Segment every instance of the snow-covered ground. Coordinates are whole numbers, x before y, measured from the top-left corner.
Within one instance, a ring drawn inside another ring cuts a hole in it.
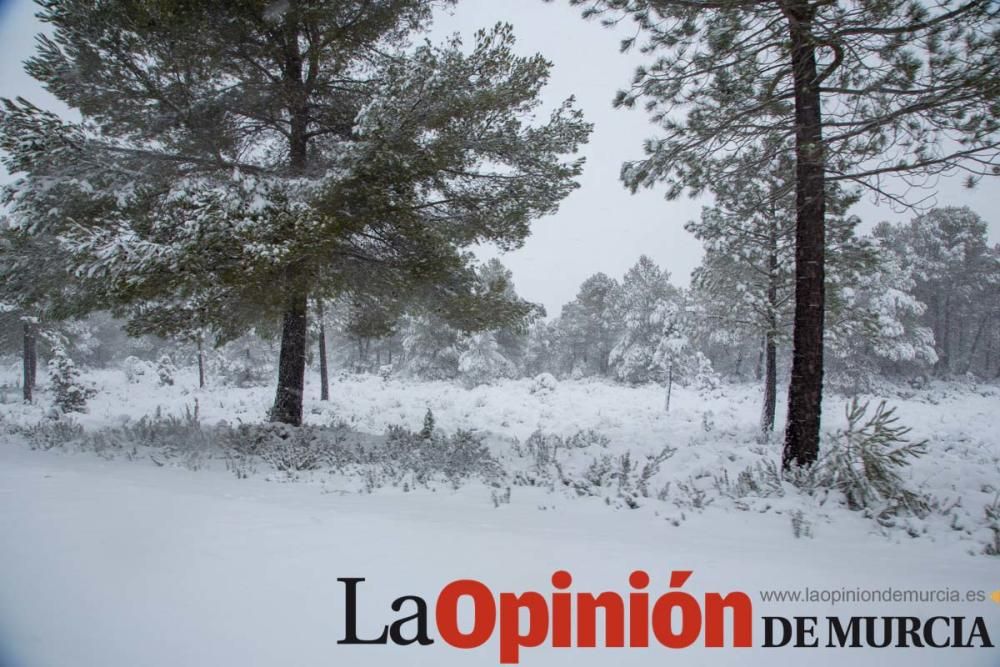
[[[678,449],[655,478],[663,498],[650,497],[633,511],[600,496],[579,497],[567,489],[513,485],[509,502],[496,503],[496,490],[480,482],[359,493],[319,470],[287,484],[288,476],[263,469],[247,479],[237,479],[219,462],[157,466],[141,447],[133,456],[100,457],[89,451],[30,449],[24,436],[11,430],[0,451],[0,666],[73,665],[498,665],[497,638],[470,652],[438,643],[428,647],[338,646],[344,631],[343,577],[365,577],[359,604],[359,629],[367,634],[398,617],[388,607],[394,598],[412,593],[432,602],[442,587],[454,579],[477,578],[496,591],[553,591],[548,577],[559,568],[573,573],[573,591],[629,591],[627,575],[636,568],[651,572],[653,593],[667,592],[670,570],[694,570],[685,590],[700,598],[704,592],[746,591],[753,599],[754,615],[838,615],[983,616],[995,643],[1000,637],[1000,606],[991,602],[881,604],[766,603],[758,592],[773,589],[943,589],[992,592],[1000,587],[997,558],[980,555],[988,533],[981,514],[1000,489],[999,393],[996,387],[939,386],[891,399],[915,437],[929,439],[929,453],[904,473],[910,486],[933,496],[941,504],[927,516],[885,527],[828,499],[800,496],[735,498],[721,491],[719,477],[777,457],[778,443],[754,444],[759,395],[755,387],[725,387],[710,396],[675,387],[670,415],[664,413],[662,388],[562,381],[552,394],[532,394],[529,380],[467,390],[443,383],[421,383],[350,376],[333,383],[331,403],[307,402],[307,419],[314,423],[345,422],[358,431],[380,434],[391,423],[418,430],[429,407],[440,430],[477,429],[500,458],[536,431],[567,436],[586,428],[601,432],[608,441],[573,455],[652,454],[669,445]],[[682,649],[555,649],[543,647],[522,650],[521,665],[812,664],[996,665],[997,649]],[[174,387],[127,383],[118,370],[87,375],[100,389],[79,421],[89,430],[111,427],[154,413],[177,414],[196,408],[202,423],[259,421],[271,398],[270,389],[191,389],[193,378],[183,373]],[[46,419],[45,395],[33,407],[10,402],[0,407],[5,423],[27,425]],[[843,399],[827,403],[826,430],[843,426]],[[798,512],[812,536],[794,536],[790,518]]]

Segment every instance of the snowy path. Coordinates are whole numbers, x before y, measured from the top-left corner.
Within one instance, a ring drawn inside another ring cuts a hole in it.
[[[317,485],[238,481],[220,472],[195,472],[120,461],[105,462],[92,456],[42,453],[3,443],[0,450],[0,659],[2,667],[266,665],[498,665],[496,642],[465,652],[438,643],[426,648],[347,647],[335,644],[343,631],[341,577],[366,576],[358,611],[362,633],[394,619],[387,605],[397,596],[417,593],[432,603],[441,587],[455,578],[477,578],[496,591],[552,590],[547,579],[556,568],[573,572],[576,591],[627,590],[626,578],[631,569],[646,568],[653,576],[652,590],[665,591],[669,569],[694,569],[688,592],[744,590],[754,598],[754,614],[985,615],[995,641],[1000,638],[1000,604],[869,605],[847,606],[767,604],[758,601],[757,589],[785,587],[941,588],[994,590],[1000,587],[997,559],[940,555],[933,542],[918,540],[901,545],[867,535],[864,521],[819,532],[814,540],[793,540],[785,517],[706,513],[676,528],[637,513],[617,512],[582,502],[543,512],[526,499],[494,510],[484,489],[467,489],[454,493],[343,495],[322,493]],[[993,665],[1000,661],[1000,649],[863,651],[785,649],[721,650],[542,649],[524,649],[521,665],[803,664]]]

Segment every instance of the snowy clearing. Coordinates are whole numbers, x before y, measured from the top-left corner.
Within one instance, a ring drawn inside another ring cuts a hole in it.
[[[191,471],[179,460],[156,466],[143,447],[130,456],[73,450],[32,451],[22,434],[9,435],[0,451],[0,529],[5,537],[0,554],[0,664],[24,667],[39,665],[293,665],[498,664],[497,637],[479,649],[464,652],[438,643],[426,648],[336,645],[343,634],[343,589],[337,577],[365,577],[359,604],[359,629],[372,632],[394,618],[388,603],[411,593],[432,600],[450,580],[473,577],[500,591],[551,593],[550,574],[560,568],[572,572],[576,591],[626,590],[629,571],[645,568],[654,577],[650,590],[666,591],[670,569],[694,570],[688,593],[745,591],[753,598],[758,640],[761,615],[979,615],[996,628],[1000,607],[992,603],[865,604],[765,603],[758,591],[773,589],[941,589],[994,591],[999,583],[996,559],[979,555],[987,532],[979,517],[1000,483],[998,438],[991,426],[999,402],[995,387],[965,390],[943,385],[893,402],[917,436],[930,439],[930,452],[906,471],[911,486],[946,501],[950,509],[885,527],[836,503],[798,494],[734,499],[718,489],[708,473],[724,468],[733,476],[756,460],[777,457],[778,444],[753,445],[757,389],[728,385],[714,398],[680,389],[669,417],[662,409],[661,387],[631,388],[598,382],[562,382],[548,395],[531,394],[528,380],[466,390],[449,385],[348,376],[333,384],[331,405],[307,404],[310,422],[342,421],[375,435],[394,422],[417,430],[429,406],[440,429],[479,428],[495,452],[540,430],[565,436],[590,427],[608,436],[607,451],[650,453],[669,443],[678,449],[657,475],[656,485],[690,482],[704,491],[704,507],[673,490],[661,500],[646,497],[635,511],[623,508],[609,496],[579,497],[566,488],[513,485],[508,502],[495,503],[496,489],[474,480],[456,488],[442,483],[361,493],[338,476],[315,470],[295,476],[263,468],[239,480],[219,462],[206,458]],[[197,401],[201,420],[259,420],[267,405],[267,389],[189,391],[190,377],[173,387],[130,386],[110,371],[92,376],[100,390],[79,420],[91,431],[155,413],[182,413]],[[541,648],[522,649],[521,664],[765,664],[798,664],[802,653],[792,649],[708,650]],[[940,665],[941,652],[905,648],[893,654],[893,664]],[[8,404],[2,408],[6,422],[26,424],[44,418],[45,407]],[[946,653],[949,664],[994,665],[995,652],[981,649]],[[822,648],[807,655],[816,664],[843,664],[843,652]],[[851,664],[887,664],[878,650],[851,650]],[[843,401],[830,400],[826,428],[841,426]],[[797,511],[811,534],[796,539],[790,522]]]

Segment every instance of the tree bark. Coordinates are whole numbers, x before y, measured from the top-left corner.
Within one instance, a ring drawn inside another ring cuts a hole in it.
[[[761,343],[759,347],[757,358],[754,370],[754,376],[757,381],[761,381],[764,377],[764,362],[766,343],[766,337],[761,339]]]
[[[304,385],[306,361],[308,292],[300,267],[288,266],[282,286],[285,301],[276,396],[270,417],[272,422],[280,422],[298,426],[302,425]],[[292,174],[299,175],[306,171],[308,158],[308,129],[309,123],[308,94],[303,77],[303,61],[299,38],[301,31],[297,7],[294,2],[285,13],[283,53],[283,80],[286,87],[286,103],[289,116],[289,166]]]
[[[968,375],[973,365],[974,361],[982,336],[984,330],[989,318],[989,314],[987,313],[982,316],[976,330],[964,369],[963,373]],[[986,371],[988,374],[988,369]]]
[[[768,246],[768,309],[763,353],[764,357],[764,401],[762,407],[760,429],[761,441],[767,441],[774,429],[776,405],[776,350],[778,295],[778,220],[774,202],[772,197]]]
[[[818,457],[823,379],[823,346],[825,295],[825,172],[820,100],[815,41],[811,31],[814,9],[807,2],[799,1],[784,6],[790,30],[792,70],[794,84],[796,128],[796,242],[795,269],[796,275],[792,367],[783,457],[783,467],[811,465]]]
[[[303,403],[305,368],[306,364],[307,293],[304,289],[286,286],[288,295],[283,319],[281,345],[279,357],[278,384],[275,401],[271,414],[271,421],[301,426],[303,415]]]
[[[206,379],[205,358],[202,338],[200,334],[197,341],[198,374],[199,378],[199,388],[204,389],[206,385]]]
[[[325,331],[325,322],[323,301],[319,299],[317,313],[319,321],[319,352],[320,370],[321,392],[321,401],[329,401],[329,380],[327,350]]]
[[[951,294],[945,297],[944,306],[944,312],[942,332],[942,350],[939,356],[939,370],[946,375],[950,374],[951,370]]]
[[[776,343],[774,334],[770,332],[765,336],[765,362],[764,399],[762,408],[760,425],[761,439],[766,441],[774,429],[776,406]]]
[[[35,384],[37,372],[37,337],[33,326],[28,322],[23,322],[23,399],[25,403],[31,403],[33,400],[33,391]]]
[[[665,412],[669,413],[670,409],[672,388],[672,368],[673,364],[672,361],[668,367],[667,383],[665,401]]]

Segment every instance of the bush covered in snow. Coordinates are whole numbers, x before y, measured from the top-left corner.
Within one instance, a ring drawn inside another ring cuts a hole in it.
[[[548,373],[541,373],[533,379],[529,390],[531,394],[544,395],[549,394],[555,391],[558,386],[558,382],[552,374]]]
[[[643,499],[659,496],[651,488],[653,478],[660,472],[662,464],[676,453],[676,449],[668,446],[653,455],[639,456],[628,450],[620,453],[608,451],[610,440],[603,434],[593,430],[581,430],[567,437],[535,431],[523,444],[515,442],[514,451],[521,461],[511,463],[514,473],[513,481],[515,485],[530,486],[544,486],[570,489],[576,496],[602,497],[608,504],[634,509],[641,506]]]
[[[52,356],[48,363],[50,387],[53,393],[53,401],[56,407],[64,413],[86,411],[86,400],[93,395],[93,391],[89,389],[81,382],[79,371],[73,361],[61,345],[55,345],[52,350]]]
[[[991,533],[992,539],[986,545],[984,551],[985,555],[1000,556],[1000,495],[998,495],[991,504],[985,506],[984,511],[987,527]]]
[[[173,363],[169,355],[162,355],[158,360],[156,370],[160,386],[173,386],[175,376],[177,369]]]
[[[894,513],[900,510],[922,512],[927,510],[926,498],[908,489],[901,473],[914,459],[926,453],[926,441],[912,442],[907,437],[911,429],[900,425],[894,408],[887,408],[885,401],[881,401],[869,417],[869,402],[861,402],[855,398],[846,407],[847,427],[837,433],[835,438],[827,442],[822,456],[808,473],[807,485],[841,491],[849,508],[855,510],[873,510],[875,514]]]
[[[149,362],[141,359],[135,356],[129,356],[123,361],[122,368],[125,374],[126,378],[130,384],[137,384],[143,381],[144,378],[151,377],[155,372],[155,367]]]

